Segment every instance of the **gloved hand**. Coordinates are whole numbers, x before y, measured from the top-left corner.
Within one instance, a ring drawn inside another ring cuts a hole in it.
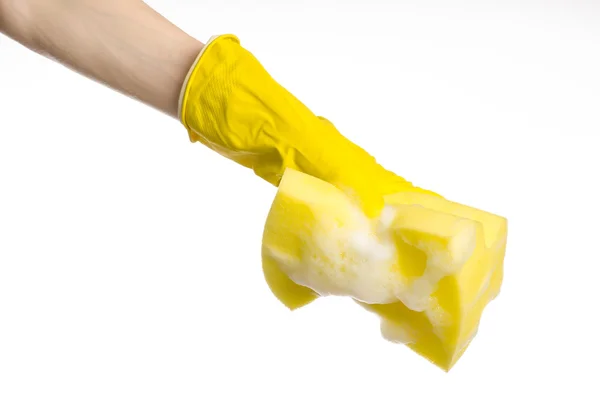
[[[364,307],[382,316],[382,333],[390,340],[406,342],[413,349],[447,370],[458,360],[473,335],[485,304],[499,292],[506,239],[506,221],[502,218],[432,196],[437,194],[416,187],[378,164],[372,156],[340,134],[331,122],[314,114],[272,78],[250,52],[241,47],[236,36],[224,35],[210,41],[194,64],[184,85],[180,102],[180,115],[192,141],[199,141],[228,158],[253,170],[260,177],[278,187],[286,167],[300,172],[288,170],[269,213],[263,237],[263,270],[268,284],[275,296],[290,309],[302,307],[323,294],[351,296]],[[365,219],[339,190],[349,193],[373,219]],[[392,210],[380,214],[385,202]],[[329,183],[323,183],[305,173]]]
[[[239,39],[232,35],[223,35],[211,39],[198,57],[191,69],[183,88],[180,103],[180,117],[192,141],[198,141],[228,158],[253,170],[259,176],[277,187],[286,168],[291,168],[316,177],[334,185],[347,193],[357,201],[369,216],[376,216],[383,207],[383,196],[397,191],[417,189],[404,179],[385,169],[367,152],[343,136],[330,121],[314,114],[296,98],[273,79],[254,56],[240,45]]]

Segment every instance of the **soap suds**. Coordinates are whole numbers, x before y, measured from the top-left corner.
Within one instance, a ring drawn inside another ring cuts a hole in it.
[[[418,332],[414,331],[409,325],[405,323],[401,324],[396,324],[386,319],[382,319],[380,327],[381,331],[381,335],[387,340],[391,342],[405,344],[409,344],[417,342],[417,338]]]
[[[302,236],[304,243],[300,256],[294,256],[280,252],[273,248],[269,248],[271,256],[276,259],[280,267],[295,283],[308,287],[322,296],[332,295],[349,296],[359,301],[371,304],[386,304],[400,301],[413,311],[424,312],[436,322],[443,322],[444,315],[431,300],[431,296],[435,291],[440,280],[447,275],[459,270],[472,253],[475,245],[475,227],[470,223],[460,219],[456,224],[456,232],[445,248],[437,239],[425,239],[412,242],[402,236],[402,229],[392,228],[397,212],[395,207],[385,207],[378,219],[370,220],[357,207],[352,210],[352,219],[342,223],[336,223],[329,219],[318,219],[317,224],[312,226],[310,235]],[[399,236],[406,242],[425,252],[427,256],[426,269],[420,277],[407,278],[395,269],[400,264],[395,239]]]
[[[352,210],[352,218],[342,225],[328,223],[328,220],[321,220],[312,230],[311,236],[304,236],[305,244],[301,257],[280,261],[281,268],[294,282],[312,289],[322,296],[333,295],[353,297],[358,300],[369,303],[390,303],[398,300],[394,293],[395,281],[392,275],[392,268],[396,261],[396,252],[393,240],[377,232],[378,223],[367,218],[359,209]]]

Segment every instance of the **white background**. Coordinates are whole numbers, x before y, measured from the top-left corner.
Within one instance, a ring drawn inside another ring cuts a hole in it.
[[[276,190],[248,171],[197,144],[191,144],[179,123],[29,52],[4,37],[0,38],[0,396],[296,396],[423,395],[470,396],[545,395],[551,392],[577,396],[599,396],[599,245],[600,49],[600,8],[595,1],[499,2],[353,1],[268,2],[155,0],[148,3],[201,41],[220,33],[236,33],[275,78],[316,112],[331,119],[343,133],[366,148],[383,164],[421,186],[436,190],[451,199],[508,217],[509,235],[503,291],[484,313],[478,337],[448,375],[404,347],[385,342],[380,336],[378,319],[345,299],[325,298],[295,313],[288,312],[271,294],[263,279],[260,261],[261,228]]]

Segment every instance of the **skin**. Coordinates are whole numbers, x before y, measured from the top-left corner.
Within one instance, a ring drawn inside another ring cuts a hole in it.
[[[202,43],[187,34],[155,11],[142,1],[136,0],[0,0],[0,31],[31,50],[56,61],[83,75],[144,103],[173,117],[177,117],[179,95],[186,76],[195,59],[203,47]]]

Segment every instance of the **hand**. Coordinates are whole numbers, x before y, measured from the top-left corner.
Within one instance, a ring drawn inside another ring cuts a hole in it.
[[[296,98],[274,80],[251,53],[242,47],[237,37],[229,34],[211,40],[205,47],[192,68],[184,86],[180,107],[181,122],[186,126],[192,141],[199,141],[228,158],[246,167],[253,169],[258,176],[277,186],[286,168],[292,168],[322,179],[346,192],[357,201],[368,215],[376,216],[383,206],[383,195],[402,190],[415,189],[410,183],[379,165],[374,158],[361,148],[344,137],[330,121],[314,114]]]

